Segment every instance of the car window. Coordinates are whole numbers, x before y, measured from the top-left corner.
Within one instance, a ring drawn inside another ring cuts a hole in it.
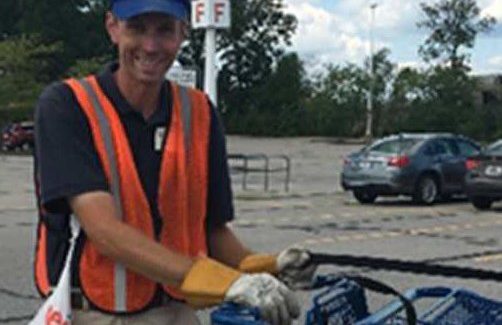
[[[458,144],[457,146],[457,141],[456,141],[453,139],[445,139],[444,142],[446,143],[448,151],[452,154],[456,156],[460,155],[461,153],[459,146]]]
[[[431,156],[440,155],[444,155],[450,153],[451,155],[451,152],[447,145],[444,141],[440,140],[432,140],[434,141],[430,141],[425,150],[425,154]]]
[[[502,155],[502,142],[498,142],[493,145],[489,146],[486,151],[487,154],[496,155]]]
[[[458,146],[460,150],[460,154],[463,156],[469,156],[478,154],[480,150],[479,149],[478,147],[471,143],[467,141],[463,140],[457,140]]]
[[[418,141],[417,139],[393,139],[391,140],[386,140],[375,144],[370,147],[369,151],[385,153],[396,153],[405,152],[411,149]]]

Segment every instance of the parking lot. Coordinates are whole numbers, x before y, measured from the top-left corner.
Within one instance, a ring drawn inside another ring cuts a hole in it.
[[[249,174],[245,191],[242,182],[242,173],[232,172],[236,218],[232,226],[246,244],[258,251],[276,251],[293,244],[300,244],[316,252],[373,256],[415,261],[431,261],[447,265],[466,266],[498,271],[502,271],[501,215],[502,204],[497,202],[490,211],[478,212],[464,199],[460,198],[430,206],[414,206],[408,198],[382,198],[372,205],[361,205],[349,194],[342,191],[339,184],[339,174],[344,156],[361,144],[341,144],[331,139],[307,138],[266,139],[230,136],[227,141],[228,151],[235,154],[287,155],[291,160],[291,181],[289,191],[284,190],[284,173],[280,171],[269,175],[269,190],[264,192],[264,175],[260,173]],[[31,158],[27,156],[5,156],[0,157],[0,323],[24,324],[40,302],[33,285],[31,268],[33,239],[36,215],[33,195]],[[502,283],[429,276],[351,268],[323,267],[319,272],[358,272],[381,280],[401,290],[421,286],[439,285],[467,287],[484,295],[498,299],[502,299]],[[370,304],[377,307],[383,300],[377,297]],[[301,295],[306,308],[309,303],[308,295]],[[207,313],[200,316],[207,324]],[[271,160],[271,164],[282,163]]]

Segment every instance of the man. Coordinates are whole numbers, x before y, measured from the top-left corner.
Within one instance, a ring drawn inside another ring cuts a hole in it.
[[[314,267],[306,267],[308,253],[300,248],[287,249],[277,256],[254,254],[242,244],[225,224],[234,218],[223,131],[215,111],[204,94],[193,89],[184,88],[164,80],[165,73],[172,65],[186,34],[191,0],[113,0],[105,22],[107,32],[118,53],[118,62],[110,65],[101,74],[80,80],[71,79],[49,86],[40,97],[36,112],[36,137],[35,172],[40,215],[35,264],[36,287],[45,297],[56,284],[68,249],[70,215],[75,215],[82,228],[72,263],[72,303],[74,324],[151,324],[198,324],[193,308],[213,306],[225,301],[258,307],[263,317],[274,324],[287,324],[299,315],[299,306],[293,292],[269,273],[276,274],[292,287],[308,284],[314,272]]]

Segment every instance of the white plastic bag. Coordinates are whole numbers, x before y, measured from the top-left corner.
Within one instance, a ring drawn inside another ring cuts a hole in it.
[[[80,232],[80,226],[73,215],[71,218],[71,230],[72,236],[70,242],[70,247],[67,254],[64,268],[62,272],[58,283],[55,289],[47,300],[43,304],[29,324],[30,325],[67,325],[71,324],[71,303],[70,299],[71,287],[71,262],[74,250],[76,238],[77,238]]]

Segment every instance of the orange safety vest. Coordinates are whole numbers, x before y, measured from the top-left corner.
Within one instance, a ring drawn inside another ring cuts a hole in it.
[[[207,198],[208,168],[208,155],[210,120],[210,108],[203,92],[171,84],[173,104],[168,135],[164,146],[160,174],[158,197],[158,208],[163,221],[160,237],[156,239],[150,207],[139,177],[125,131],[116,110],[101,89],[95,77],[91,76],[81,80],[71,79],[64,81],[70,86],[89,122],[95,147],[99,156],[113,195],[119,218],[124,222],[142,232],[152,240],[157,240],[171,250],[190,256],[207,255],[207,249],[205,225]],[[157,284],[149,279],[132,271],[100,254],[90,241],[85,241],[79,263],[79,276],[82,292],[95,307],[106,312],[117,313],[130,313],[142,310],[151,302],[156,292]],[[39,241],[37,248],[39,258],[36,264],[37,282],[47,287],[47,272],[44,267],[43,244],[46,235],[43,227],[39,227]],[[175,289],[164,285],[164,290],[176,298],[183,298]]]

